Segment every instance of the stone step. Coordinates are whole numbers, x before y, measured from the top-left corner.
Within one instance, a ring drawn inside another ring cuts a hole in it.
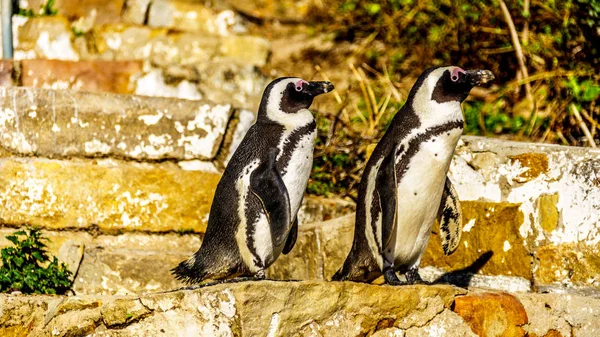
[[[28,17],[14,16],[14,32],[15,59],[30,59],[34,58],[72,60],[142,60],[146,59],[156,64],[163,64],[167,62],[186,64],[208,62],[235,63],[254,66],[262,66],[266,62],[270,46],[268,41],[261,37],[249,35],[212,35],[189,32],[171,31],[165,28],[124,24],[110,24],[90,27],[87,33],[78,32],[65,17],[58,16]]]
[[[82,21],[88,25],[94,24],[98,25],[120,23],[126,23],[142,25],[146,23],[151,26],[209,34],[225,34],[245,32],[243,19],[228,7],[227,3],[216,1],[206,2],[202,1],[170,0],[81,0],[75,2],[68,0],[55,0],[52,7],[58,14],[67,18],[72,21]],[[32,14],[38,14],[42,5],[46,0],[29,0],[20,2],[20,9],[26,11],[31,10]]]
[[[600,288],[598,263],[600,256],[597,245],[600,234],[597,212],[600,200],[596,169],[600,164],[600,151],[568,147],[497,141],[476,137],[463,137],[450,168],[450,175],[461,199],[464,221],[461,243],[456,253],[446,258],[441,251],[438,235],[433,235],[422,265],[435,268],[434,279],[445,273],[471,274],[508,277],[506,284],[500,282],[496,287],[504,289],[544,289],[567,286]],[[195,171],[189,171],[190,162],[142,163],[114,160],[60,160],[36,158],[16,158],[10,156],[0,159],[4,170],[0,170],[0,214],[2,222],[11,226],[32,224],[51,229],[77,228],[92,232],[97,227],[106,232],[131,231],[163,232],[193,230],[197,232],[204,232],[209,207],[219,174],[205,171],[210,162],[195,161]],[[297,245],[290,255],[281,257],[269,272],[271,277],[283,279],[329,279],[341,264],[351,246],[353,229],[351,216],[347,219],[336,219],[327,224],[303,225]],[[487,278],[475,284],[489,284],[493,279]],[[194,249],[180,254],[177,259],[193,253]],[[164,265],[176,262],[174,257]]]
[[[215,158],[224,138],[227,126],[234,111],[230,105],[215,104],[210,102],[109,94],[25,88],[0,88],[0,107],[1,111],[0,130],[0,143],[5,150],[20,155],[56,158],[83,157],[111,157],[132,160],[160,160],[164,159],[185,160],[200,159],[209,161]]]
[[[135,94],[147,96],[180,98],[190,100],[209,100],[217,103],[228,104],[256,111],[267,78],[252,68],[233,64],[213,63],[198,65],[168,65],[164,67],[147,67],[142,60],[128,61],[109,61],[97,60],[75,61],[37,59],[27,59],[18,61],[0,60],[0,87],[22,86],[58,90],[68,90],[94,92],[105,92],[123,94]]]
[[[164,232],[182,230],[204,232],[213,194],[220,177],[218,173],[185,170],[173,163],[150,164],[112,160],[58,160],[8,157],[0,159],[0,220],[4,225],[13,226],[27,224],[43,228],[91,230],[96,227],[107,232],[130,231]]]
[[[462,289],[449,286],[409,286],[399,287],[368,285],[350,282],[285,282],[262,281],[258,282],[225,283],[192,290],[179,290],[135,296],[39,296],[0,295],[0,333],[4,336],[66,336],[96,334],[110,336],[152,336],[177,334],[216,336],[336,336],[344,337],[365,336],[526,336],[595,336],[600,329],[600,300],[575,296],[568,297],[544,294],[510,294],[499,292],[472,291],[467,293]]]
[[[63,226],[54,230],[43,230],[43,235],[49,238],[48,250],[51,255],[59,256],[62,261],[76,261],[68,266],[76,277],[72,288],[75,293],[80,295],[137,294],[149,291],[163,291],[183,286],[172,277],[169,271],[180,262],[186,259],[200,247],[202,235],[195,233],[203,231],[203,223],[208,215],[207,203],[191,195],[192,200],[188,203],[188,191],[182,189],[178,195],[180,199],[177,207],[182,210],[189,206],[191,213],[175,215],[170,204],[163,210],[150,203],[144,207],[148,210],[160,210],[155,214],[140,214],[130,207],[118,206],[128,218],[137,218],[148,223],[141,227],[131,226],[114,226],[121,222],[117,213],[101,225],[96,224],[86,227],[78,227],[76,231]],[[354,204],[347,201],[314,197],[305,197],[298,216],[301,229],[308,223],[321,222],[347,214],[354,210]],[[314,251],[305,251],[307,245],[314,243],[302,235],[298,245],[298,253],[305,252],[313,261],[301,265],[302,256],[297,253],[291,261],[284,259],[269,270],[270,277],[282,279],[324,279],[316,270],[318,261],[314,260]],[[12,245],[5,237],[16,230],[12,228],[0,228],[0,249]],[[140,205],[145,203],[143,196],[133,197]],[[204,185],[194,185],[195,189],[201,191],[205,189]],[[84,247],[82,251],[68,249],[73,246]],[[192,221],[200,222],[200,226],[194,227]],[[167,192],[155,192],[157,196]],[[48,228],[52,223],[43,223]],[[79,217],[86,214],[78,212]],[[170,216],[172,221],[165,221]],[[160,184],[157,189],[164,185]],[[155,227],[162,224],[160,228]]]

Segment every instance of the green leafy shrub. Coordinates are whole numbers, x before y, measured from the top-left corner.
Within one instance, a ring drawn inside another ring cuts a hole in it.
[[[70,288],[71,284],[69,278],[72,274],[64,263],[59,263],[58,259],[54,256],[51,258],[48,253],[44,241],[50,240],[42,236],[39,229],[34,228],[25,230],[18,231],[13,234],[6,237],[9,241],[13,243],[15,247],[9,247],[1,249],[1,255],[2,265],[0,268],[0,292],[19,291],[26,293],[55,294],[62,294]]]

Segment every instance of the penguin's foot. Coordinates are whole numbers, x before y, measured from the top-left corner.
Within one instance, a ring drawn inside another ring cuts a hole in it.
[[[400,285],[404,285],[407,283],[400,281],[400,280],[396,274],[393,268],[394,267],[386,267],[388,268],[384,268],[383,274],[385,280],[387,284],[395,286]]]
[[[418,267],[413,267],[409,269],[408,270],[405,274],[407,281],[408,284],[428,284],[430,283],[424,281],[420,276],[418,272]]]
[[[260,270],[254,275],[254,279],[257,280],[266,280],[266,277],[265,270]]]

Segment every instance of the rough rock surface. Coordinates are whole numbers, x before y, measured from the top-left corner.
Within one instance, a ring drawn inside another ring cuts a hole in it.
[[[0,143],[5,149],[19,155],[34,155],[46,157],[113,157],[138,160],[157,159],[212,159],[218,151],[229,120],[232,114],[232,106],[203,102],[98,93],[93,93],[25,88],[0,88]]]
[[[58,256],[60,260],[66,262],[75,275],[73,290],[78,295],[129,295],[152,291],[164,291],[184,286],[171,275],[170,270],[187,258],[201,246],[202,233],[192,233],[193,229],[185,222],[164,221],[171,227],[162,227],[167,233],[150,233],[144,228],[129,228],[109,229],[94,225],[79,231],[59,230],[44,230],[43,235],[51,240],[48,244],[50,254]],[[322,263],[322,257],[317,261],[304,261],[301,255],[295,255],[291,261],[283,257],[269,271],[270,277],[277,279],[311,279],[322,280],[323,276],[317,270]],[[305,220],[320,221],[341,216],[353,210],[346,202],[330,200],[325,203],[319,198],[307,197],[304,201],[300,213],[300,225],[302,229]],[[295,250],[301,250],[303,246],[310,245],[310,249],[303,252],[310,257],[316,241],[302,234]],[[12,228],[0,228],[0,248],[12,245],[5,237],[16,230]],[[203,208],[198,211],[208,212],[208,208]],[[205,218],[208,214],[202,214],[199,219]],[[323,208],[324,204],[330,207]]]
[[[526,294],[524,293],[515,295],[523,305],[528,314],[529,322],[524,328],[530,336],[564,337],[569,336],[596,336],[600,335],[600,298],[595,298],[571,295],[569,294]]]
[[[0,158],[0,219],[3,224],[14,226],[25,224],[52,229],[86,229],[99,228],[106,231],[133,230],[155,232],[163,232],[178,229],[186,229],[204,233],[211,201],[220,176],[214,173],[199,171],[186,171],[171,163],[156,164],[130,163],[111,160],[85,161],[65,161],[23,158]]]
[[[41,60],[38,59],[34,60],[23,60],[20,62],[21,66],[21,86],[63,90],[64,89],[99,92],[106,92],[126,94],[130,94],[135,91],[135,87],[134,83],[135,77],[141,73],[143,65],[141,61],[73,61]]]
[[[445,286],[413,286],[400,288],[353,283],[293,282],[262,281],[214,285],[195,290],[186,290],[142,295],[138,297],[102,297],[20,296],[0,295],[0,334],[4,336],[30,332],[28,336],[65,336],[95,334],[101,336],[149,336],[178,334],[212,336],[358,336],[370,335],[380,330],[395,328],[409,332],[414,329],[463,329],[468,329],[464,321],[448,312],[456,294],[464,293],[461,289]]]
[[[512,295],[505,293],[477,293],[464,296],[457,297],[454,304],[453,310],[467,321],[473,332],[482,337],[503,336],[525,336],[526,333],[522,326],[528,323],[528,316],[522,304]]]

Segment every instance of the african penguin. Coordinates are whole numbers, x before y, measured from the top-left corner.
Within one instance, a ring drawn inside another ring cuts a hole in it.
[[[189,284],[198,283],[206,279],[217,280],[247,276],[264,278],[266,269],[276,260],[281,253],[287,254],[295,244],[297,233],[297,215],[307,184],[313,161],[313,153],[316,135],[316,121],[308,109],[316,96],[332,91],[334,87],[330,82],[308,82],[299,78],[280,78],[271,82],[264,90],[255,124],[250,128],[229,162],[217,187],[210,211],[206,233],[200,248],[191,258],[182,262],[172,271],[177,278]]]
[[[419,78],[411,90],[405,104],[396,114],[389,128],[374,150],[366,165],[359,187],[353,245],[341,269],[333,276],[333,280],[346,280],[371,282],[382,274],[389,285],[406,284],[398,279],[396,272],[404,273],[409,284],[422,282],[418,272],[419,263],[427,246],[436,215],[440,224],[440,233],[444,252],[447,256],[455,251],[459,242],[462,224],[458,197],[447,175],[451,159],[463,128],[463,118],[461,105],[473,87],[491,81],[495,76],[488,70],[464,70],[456,66],[428,68]]]

